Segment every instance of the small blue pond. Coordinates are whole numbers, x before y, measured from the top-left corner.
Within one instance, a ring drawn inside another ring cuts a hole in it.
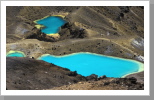
[[[62,66],[61,67],[70,69],[72,71],[77,71],[77,73],[82,75],[84,76],[88,76],[92,74],[95,74],[99,76],[106,75],[108,77],[121,77],[128,74],[136,72],[138,72],[140,68],[140,66],[143,66],[143,64],[139,62],[130,60],[123,59],[111,57],[105,56],[100,55],[91,53],[77,53],[73,54],[65,56],[60,56],[44,55],[37,59],[42,60],[43,60],[47,62],[52,63],[58,66]]]
[[[24,57],[26,56],[19,52],[13,52],[15,53],[11,53],[6,56],[7,57]]]
[[[36,21],[37,24],[40,24],[45,26],[46,27],[42,29],[41,32],[45,33],[46,34],[54,34],[59,32],[61,26],[65,24],[66,22],[67,21],[63,20],[63,18],[56,16],[52,16]]]

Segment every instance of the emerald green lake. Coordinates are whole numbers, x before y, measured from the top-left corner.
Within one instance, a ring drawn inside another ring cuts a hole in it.
[[[42,30],[41,28],[41,32],[45,33],[46,34],[54,34],[59,32],[61,26],[65,24],[66,22],[67,21],[63,20],[63,18],[56,16],[51,16],[43,19],[41,19],[35,22],[38,24],[45,26]]]
[[[12,52],[14,53],[10,53],[5,57],[25,57],[25,55],[19,52]]]
[[[55,64],[56,65],[61,67],[70,69],[72,71],[77,71],[77,73],[82,75],[84,76],[88,76],[92,74],[95,74],[99,76],[106,75],[108,77],[112,77],[119,78],[129,74],[138,72],[143,71],[143,63],[142,63],[135,61],[126,59],[122,59],[114,57],[105,56],[91,53],[87,53],[81,52],[82,53],[69,54],[71,55],[63,56],[45,55],[42,56],[37,59],[41,60],[46,61],[46,62]]]

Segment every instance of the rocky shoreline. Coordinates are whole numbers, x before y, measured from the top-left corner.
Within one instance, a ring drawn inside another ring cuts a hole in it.
[[[103,89],[107,90],[110,89],[122,90],[120,89],[133,90],[140,90],[144,89],[144,84],[140,82],[137,82],[137,79],[133,77],[125,78],[110,78],[105,76],[99,77],[97,75],[93,74],[89,76],[85,77],[81,75],[77,74],[77,71],[73,72],[68,69],[64,68],[42,61],[24,57],[25,58],[19,57],[7,57],[6,62],[6,82],[7,90],[45,90],[49,89],[53,90],[58,89],[62,90],[64,89],[68,90],[69,88],[70,90],[77,89],[84,90],[86,89],[91,90],[95,90],[95,88],[100,89],[100,90]],[[82,86],[79,86],[82,84],[86,84],[88,85],[83,87],[85,87],[86,88],[81,88]],[[88,84],[92,84],[91,88],[87,86],[89,86]],[[94,88],[92,88],[93,85]],[[74,87],[76,87],[76,88],[72,88]]]

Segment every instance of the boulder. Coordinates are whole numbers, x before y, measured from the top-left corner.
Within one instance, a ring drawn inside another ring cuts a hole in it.
[[[77,71],[72,71],[74,72],[70,72],[66,75],[71,76],[77,76],[77,74],[78,76]]]
[[[107,78],[106,75],[102,75],[104,76],[100,76],[99,79],[102,79]]]
[[[94,74],[90,74],[92,75],[86,77],[87,80],[97,80],[98,79],[98,75]]]
[[[138,80],[134,77],[130,77],[129,80],[130,82],[131,80],[131,83],[135,84],[137,81]]]

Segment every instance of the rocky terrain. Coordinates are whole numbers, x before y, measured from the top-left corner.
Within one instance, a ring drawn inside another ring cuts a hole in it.
[[[62,68],[58,66],[42,61],[38,60],[33,60],[35,59],[24,57],[26,58],[12,57],[7,57],[6,70],[7,70],[6,75],[6,79],[7,84],[6,85],[8,90],[45,90],[49,89],[54,90],[140,90],[144,89],[144,84],[140,82],[137,82],[137,79],[132,77],[128,78],[116,78],[118,79],[112,78],[108,78],[105,76],[99,77],[98,79],[97,75],[92,74],[92,75],[85,77],[80,75],[75,72],[69,71],[69,69]]]
[[[71,53],[80,52],[89,52],[106,55],[119,57],[123,58],[136,60],[144,63],[144,7],[137,7],[133,6],[125,7],[121,6],[119,7],[105,6],[101,7],[89,6],[84,7],[80,6],[69,7],[65,6],[61,7],[35,6],[28,6],[24,7],[20,6],[6,6],[6,52],[13,50],[21,51],[25,53],[27,57],[22,59],[16,58],[7,58],[7,89],[71,89],[143,89],[144,85],[144,72],[139,73],[127,76],[127,79],[118,79],[110,78],[100,79],[93,81],[88,80],[84,77],[80,75],[70,76],[66,73],[72,73],[67,70],[51,64],[48,64],[42,61],[34,60],[43,54],[62,55],[66,55]],[[49,36],[43,33],[38,29],[34,27],[35,25],[34,20],[40,19],[48,15],[61,15],[65,16],[64,18],[68,23],[62,26],[58,36]],[[131,83],[128,77],[135,77],[137,83]],[[116,80],[120,81],[120,83],[114,83],[115,79]],[[106,82],[110,83],[107,85],[102,85]],[[53,78],[55,74],[57,77]],[[123,87],[121,81],[124,84]],[[52,71],[55,73],[50,73]],[[132,86],[128,85],[132,84]]]
[[[7,89],[11,90],[15,89],[20,90],[38,90],[47,89],[60,86],[65,85],[72,83],[76,83],[80,81],[84,81],[86,80],[84,76],[78,75],[74,72],[69,71],[68,69],[62,68],[52,64],[47,63],[43,61],[35,60],[30,58],[8,57],[6,58],[7,62],[6,66],[7,72],[6,71],[7,85]]]

